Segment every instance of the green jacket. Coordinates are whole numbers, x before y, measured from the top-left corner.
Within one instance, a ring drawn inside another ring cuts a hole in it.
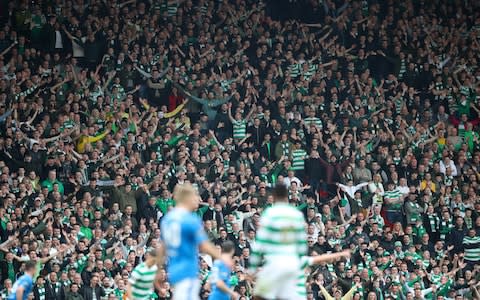
[[[76,293],[70,292],[68,292],[65,297],[65,300],[84,300],[83,296],[77,292]]]
[[[56,179],[57,180],[52,181],[48,179],[47,179],[43,181],[41,185],[43,187],[47,187],[49,192],[53,191],[53,186],[56,184],[58,184],[59,188],[59,192],[62,194],[64,194],[64,188],[63,183]]]

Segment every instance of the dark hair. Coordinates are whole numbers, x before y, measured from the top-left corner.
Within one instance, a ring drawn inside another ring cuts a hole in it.
[[[25,264],[25,271],[29,271],[36,268],[36,262],[31,260],[29,262],[28,260]]]
[[[228,240],[223,243],[222,242],[221,249],[222,253],[228,253],[234,251],[235,247],[235,245],[232,241]]]
[[[284,200],[288,198],[288,190],[285,184],[277,184],[274,188],[272,193],[276,201],[277,200]]]

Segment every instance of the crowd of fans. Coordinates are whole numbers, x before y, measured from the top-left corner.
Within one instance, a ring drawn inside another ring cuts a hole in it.
[[[354,299],[479,299],[480,269],[480,84],[480,2],[471,0],[429,1],[321,0],[256,2],[248,0],[224,1],[113,1],[85,0],[27,1],[2,1],[0,31],[0,177],[1,299],[5,299],[29,259],[37,262],[39,268],[32,299],[122,299],[130,272],[160,239],[159,221],[174,204],[170,194],[177,183],[190,182],[197,187],[203,201],[198,211],[210,239],[219,245],[227,239],[236,243],[235,265],[231,283],[243,299],[251,299],[253,282],[245,277],[261,211],[273,203],[269,188],[278,181],[289,187],[289,201],[305,214],[310,256],[351,248],[352,258],[306,269],[306,299],[341,299],[359,281],[363,286],[350,296]],[[211,258],[201,257],[202,298],[208,297]],[[151,298],[170,299],[171,291],[166,272],[161,273],[161,286]],[[297,18],[288,19],[289,9]]]

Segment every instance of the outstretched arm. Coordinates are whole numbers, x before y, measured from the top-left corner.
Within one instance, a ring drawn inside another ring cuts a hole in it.
[[[353,299],[353,295],[354,293],[361,285],[362,284],[358,283],[352,287],[352,288],[341,298],[345,300],[349,300]]]
[[[3,56],[11,50],[17,43],[16,40],[15,42],[11,44],[11,45],[2,52],[1,51],[0,56]]]
[[[55,136],[48,138],[43,139],[41,140],[45,142],[46,143],[53,142],[63,137],[68,135],[71,132],[67,131],[67,130],[62,133],[56,136]]]
[[[334,296],[333,298],[324,287],[325,286],[321,285],[319,286],[322,294],[325,299],[326,300],[334,300]]]
[[[225,148],[218,140],[216,136],[214,131],[213,130],[209,130],[209,132],[212,138],[219,147],[223,150]]]
[[[222,99],[217,99],[207,100],[207,102],[208,106],[213,107],[217,107],[221,105],[230,101],[230,99],[234,96],[232,96]]]
[[[103,133],[102,133],[96,136],[88,136],[88,143],[94,143],[98,141],[103,139],[107,135],[110,133],[110,129],[105,130]]]
[[[148,79],[152,77],[152,75],[151,74],[146,72],[140,68],[136,65],[135,64],[135,69],[142,75],[146,78]]]
[[[335,253],[318,255],[312,257],[312,262],[311,260],[312,265],[315,265],[320,264],[324,262],[328,262],[327,263],[344,257],[347,258],[351,256],[351,254],[350,250],[343,250],[345,251]]]
[[[256,105],[253,105],[251,109],[246,117],[246,121],[248,122],[248,121],[256,110]]]
[[[201,252],[209,255],[214,259],[220,259],[220,252],[212,243],[208,241],[204,241],[204,242],[200,244],[200,250]]]
[[[345,185],[340,183],[337,183],[337,185],[341,190],[345,192],[348,188],[349,187]]]
[[[249,132],[244,138],[237,143],[238,145],[242,145],[247,139],[251,137],[251,135]]]
[[[23,123],[26,124],[30,126],[33,121],[34,121],[38,114],[39,110],[38,109],[36,110],[35,111],[32,117],[28,120]]]
[[[184,107],[188,101],[188,99],[187,99],[174,110],[170,112],[164,113],[163,118],[170,118],[175,116],[182,111]]]
[[[355,186],[354,185],[354,190],[356,191],[364,187],[365,186],[366,186],[370,183],[368,182],[363,182],[365,183],[361,183]]]
[[[185,96],[192,100],[201,104],[202,105],[208,105],[208,101],[204,99],[197,97],[193,95],[188,91],[184,89],[184,88],[177,84],[173,84],[182,91]]]
[[[11,109],[9,110],[2,115],[0,117],[0,123],[3,122],[12,114],[13,110],[14,109]]]
[[[228,115],[231,122],[234,123],[235,121],[235,120],[232,115],[231,108],[232,104],[231,106],[231,102],[228,107]]]

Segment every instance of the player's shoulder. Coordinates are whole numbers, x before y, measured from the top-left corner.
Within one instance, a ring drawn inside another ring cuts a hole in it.
[[[220,269],[224,266],[224,262],[221,260],[218,259],[213,262],[213,267]]]
[[[266,210],[265,213],[266,216],[282,216],[295,218],[302,217],[303,219],[303,214],[297,209],[293,206],[288,204],[285,204],[281,203],[283,204],[278,204],[271,207]]]
[[[197,225],[201,223],[201,218],[200,220],[199,216],[194,213],[187,213],[182,216],[182,222],[191,225]]]
[[[19,280],[28,281],[33,281],[33,278],[27,274],[22,275],[19,279]]]
[[[190,220],[192,213],[186,211],[186,210],[175,208],[173,208],[167,213],[163,219],[163,220],[168,221],[173,221],[173,220],[177,221],[181,221]]]
[[[214,261],[213,265],[213,269],[215,269],[219,272],[222,273],[226,273],[230,272],[230,268],[221,260],[218,260],[218,259]]]
[[[33,278],[30,276],[26,274],[22,275],[22,276],[18,278],[19,283],[24,284],[29,284],[33,283]]]

